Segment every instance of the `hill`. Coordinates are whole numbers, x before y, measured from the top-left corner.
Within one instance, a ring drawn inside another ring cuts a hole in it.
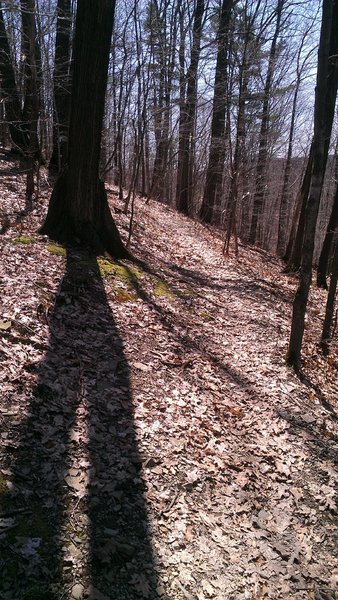
[[[0,354],[1,358],[0,587],[2,600],[79,598],[122,600],[138,598],[185,599],[275,599],[336,598],[338,578],[337,507],[337,422],[338,416],[337,341],[328,360],[320,356],[317,346],[323,315],[325,293],[314,289],[310,300],[305,344],[304,375],[301,380],[284,364],[295,279],[281,274],[281,262],[264,252],[241,247],[239,259],[223,257],[221,234],[179,215],[166,206],[137,199],[135,223],[131,249],[140,263],[113,263],[72,248],[68,252],[36,233],[45,213],[50,192],[46,180],[33,213],[19,216],[24,206],[23,182],[14,170],[1,179],[1,214],[9,216],[10,228],[0,237],[1,257]],[[119,211],[114,213],[122,234],[126,235],[129,220]],[[119,208],[115,193],[110,191],[111,206]]]

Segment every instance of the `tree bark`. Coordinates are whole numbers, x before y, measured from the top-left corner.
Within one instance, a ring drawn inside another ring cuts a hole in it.
[[[197,103],[197,75],[200,53],[200,47],[202,31],[202,21],[205,8],[205,4],[204,0],[197,0],[194,16],[193,35],[190,64],[188,70],[186,78],[186,99],[181,108],[180,115],[180,134],[178,160],[178,170],[176,192],[176,205],[178,210],[185,214],[189,214],[193,192],[194,141],[196,111]]]
[[[327,284],[326,279],[328,271],[328,267],[334,234],[338,226],[338,185],[337,187],[333,205],[328,225],[319,260],[318,264],[317,273],[317,286],[324,289],[327,289]],[[337,164],[338,166],[338,157],[336,157]]]
[[[248,244],[254,244],[259,242],[259,229],[261,215],[263,210],[267,172],[268,150],[268,140],[270,117],[269,113],[271,92],[273,78],[277,51],[277,43],[280,32],[282,13],[285,4],[285,0],[277,0],[276,13],[276,24],[269,55],[268,68],[264,89],[262,113],[261,125],[259,141],[259,151],[258,155],[256,173],[255,192],[253,202],[252,216]]]
[[[49,170],[51,174],[58,174],[65,165],[67,157],[68,134],[70,103],[70,62],[71,40],[71,0],[58,0],[57,9],[56,39],[55,44],[55,59],[53,81],[54,102],[53,127],[53,146],[52,155],[49,164]]]
[[[333,258],[333,267],[330,282],[327,300],[325,315],[321,339],[321,347],[324,354],[328,354],[329,350],[329,344],[331,340],[331,330],[334,313],[335,300],[337,287],[338,275],[338,242],[336,238],[334,253]]]
[[[312,266],[315,232],[326,163],[326,144],[330,141],[335,102],[337,94],[338,66],[336,59],[338,52],[338,0],[323,0],[322,24],[318,56],[317,82],[315,97],[313,149],[313,165],[309,195],[306,207],[306,215],[302,249],[301,266],[299,284],[294,300],[290,339],[287,357],[287,363],[298,370],[300,360],[305,322],[305,316],[312,274]],[[331,127],[329,121],[332,115]]]
[[[106,251],[114,257],[128,257],[128,253],[123,244],[109,209],[104,184],[99,178],[100,149],[110,48],[115,6],[115,0],[78,0],[74,46],[74,63],[72,85],[68,156],[68,168],[59,176],[53,191],[46,220],[40,231],[61,242],[79,243],[89,245],[99,253]]]
[[[287,247],[283,259],[286,264],[284,271],[286,273],[296,273],[300,268],[302,244],[305,221],[305,216],[306,206],[310,188],[313,159],[313,143],[311,143],[309,155],[307,160],[306,169],[303,177],[302,184],[297,195],[295,208]]]
[[[212,223],[214,208],[217,204],[222,191],[222,184],[225,155],[225,124],[226,110],[228,102],[227,91],[227,81],[228,75],[227,70],[228,56],[227,52],[229,23],[231,14],[234,4],[234,0],[223,0],[221,10],[219,26],[217,38],[217,57],[215,78],[211,130],[211,139],[209,151],[209,155],[203,199],[199,215],[201,220],[206,223]]]
[[[277,253],[281,256],[283,256],[286,250],[287,218],[287,212],[289,204],[289,195],[290,197],[289,185],[291,169],[295,123],[297,102],[300,84],[300,77],[297,77],[296,86],[293,99],[291,120],[287,156],[286,160],[280,204],[278,230]]]
[[[4,101],[6,114],[6,118],[12,142],[19,152],[24,153],[28,147],[29,143],[29,134],[24,130],[20,96],[16,84],[15,73],[11,59],[10,48],[4,22],[2,8],[0,4],[0,65],[1,87],[1,95]]]
[[[40,62],[40,54],[37,42],[37,35],[35,18],[36,6],[35,0],[20,0],[22,20],[22,45],[24,85],[23,127],[28,136],[29,142],[24,154],[24,166],[28,169],[26,184],[26,209],[30,210],[32,207],[32,198],[34,191],[34,171],[35,161],[41,158],[40,154],[38,134],[38,124],[40,105],[38,66]]]

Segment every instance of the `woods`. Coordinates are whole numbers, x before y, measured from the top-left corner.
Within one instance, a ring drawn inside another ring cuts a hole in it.
[[[0,573],[0,597],[6,600],[86,600],[282,599],[335,598],[338,579],[337,478],[338,369],[337,304],[338,264],[338,0],[0,0],[0,361]]]
[[[288,362],[297,368],[299,364],[306,308],[314,262],[318,262],[317,285],[327,288],[326,279],[333,267],[337,210],[334,192],[336,170],[327,170],[327,163],[337,163],[334,120],[337,88],[337,4],[332,0],[323,2],[318,61],[316,65],[316,47],[321,11],[319,3],[308,11],[304,3],[224,0],[217,6],[197,0],[193,6],[183,0],[119,4],[115,15],[115,2],[85,5],[79,0],[75,15],[70,2],[45,0],[1,4],[0,9],[1,94],[3,101],[3,141],[20,153],[23,167],[27,172],[26,209],[31,211],[34,192],[37,198],[39,166],[48,163],[50,177],[57,176],[48,211],[40,232],[59,242],[81,242],[117,258],[129,256],[113,220],[101,177],[118,184],[120,200],[126,188],[125,211],[132,209],[136,193],[165,202],[186,215],[224,229],[223,253],[230,255],[232,237],[236,256],[239,252],[238,242],[259,246],[284,258],[287,272],[300,272],[300,283],[295,299]],[[304,97],[315,83],[310,71],[318,66],[314,108],[314,134],[303,126],[299,104],[311,120],[312,106]],[[132,233],[132,216],[128,241]]]

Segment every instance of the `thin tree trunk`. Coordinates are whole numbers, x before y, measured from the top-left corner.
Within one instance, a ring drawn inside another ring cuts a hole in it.
[[[24,130],[20,96],[16,83],[15,73],[11,59],[10,49],[7,34],[5,27],[2,8],[0,3],[0,64],[1,86],[1,95],[4,101],[6,114],[6,119],[8,123],[9,131],[12,141],[15,146],[21,153],[25,152],[29,145],[29,134]]]
[[[306,206],[310,188],[313,159],[313,143],[311,143],[309,155],[305,172],[303,177],[302,184],[297,195],[294,213],[287,247],[283,259],[286,265],[284,272],[296,273],[299,270],[301,258],[301,252],[305,219]]]
[[[308,29],[304,32],[300,46],[297,53],[297,74],[293,99],[292,106],[290,128],[289,135],[288,148],[285,168],[284,173],[283,184],[280,203],[278,230],[277,251],[280,257],[285,257],[287,242],[287,213],[289,209],[290,201],[290,194],[289,183],[291,170],[295,124],[297,109],[297,103],[302,76],[307,60],[313,51],[311,50],[304,59],[300,65],[300,61],[304,45],[307,38],[308,34],[312,27],[312,22]],[[300,213],[298,211],[297,220]],[[308,193],[307,191],[306,198]]]
[[[259,238],[260,233],[259,230],[261,216],[263,209],[265,193],[267,173],[268,151],[268,139],[270,119],[269,111],[270,107],[271,91],[277,52],[277,43],[280,32],[282,12],[285,4],[285,0],[277,0],[276,13],[276,24],[273,38],[270,49],[267,74],[264,89],[262,113],[261,126],[259,140],[259,150],[257,162],[255,188],[255,193],[253,201],[253,206],[251,224],[248,242],[250,244],[254,244],[260,241]]]
[[[181,137],[179,143],[179,149],[178,162],[180,166],[178,173],[176,192],[176,205],[179,211],[188,214],[191,206],[193,187],[194,144],[195,123],[197,102],[197,75],[200,53],[200,49],[202,30],[202,22],[205,6],[204,0],[197,0],[194,16],[193,37],[191,52],[191,59],[186,78],[187,79],[186,90],[186,100],[182,108],[180,115],[180,123]]]
[[[334,251],[333,258],[333,267],[330,282],[327,300],[325,315],[321,339],[321,347],[324,354],[328,354],[329,350],[329,344],[331,340],[331,331],[334,312],[336,294],[338,277],[338,250],[337,229],[336,232],[336,238]]]
[[[337,185],[335,196],[329,221],[318,264],[317,273],[317,286],[324,289],[327,289],[327,284],[326,279],[328,272],[328,265],[330,257],[335,230],[337,229],[338,225],[338,187]],[[338,169],[338,155],[336,155],[336,172]],[[336,173],[336,182],[337,180],[337,172]]]
[[[300,77],[297,78],[292,107],[291,120],[287,155],[284,173],[283,184],[280,203],[278,231],[277,252],[280,256],[284,255],[286,249],[287,219],[287,213],[289,205],[290,194],[289,185],[291,171],[293,144],[295,125],[297,102],[300,84]]]
[[[59,173],[65,165],[67,157],[68,134],[70,101],[70,64],[71,30],[72,21],[71,10],[71,0],[58,0],[57,9],[56,39],[55,44],[55,61],[53,81],[54,99],[53,132],[53,147],[52,154],[49,165],[49,169],[53,174]]]
[[[23,122],[27,132],[29,140],[29,144],[25,152],[24,159],[24,166],[28,169],[26,185],[26,207],[29,211],[32,207],[32,198],[34,191],[34,169],[35,161],[40,159],[39,152],[39,143],[37,130],[40,106],[38,78],[38,73],[39,51],[37,47],[37,36],[35,18],[36,5],[34,0],[21,0],[22,28],[22,40],[24,83],[24,87],[25,97],[23,111]]]
[[[203,199],[199,215],[201,220],[206,223],[212,223],[214,208],[219,202],[220,196],[222,193],[222,184],[225,155],[225,123],[226,111],[228,103],[227,84],[228,75],[227,71],[228,55],[227,47],[228,45],[228,34],[230,18],[234,4],[234,0],[223,0],[221,10],[219,28],[217,38],[217,57],[215,78],[211,130],[211,140],[209,150],[209,155]]]

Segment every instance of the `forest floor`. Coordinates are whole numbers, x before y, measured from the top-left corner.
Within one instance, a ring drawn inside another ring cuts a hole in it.
[[[0,392],[0,600],[60,600],[64,599],[121,600],[144,598],[165,600],[246,599],[331,600],[338,597],[338,339],[333,340],[331,354],[325,359],[318,350],[326,293],[315,289],[311,293],[304,343],[304,377],[301,381],[285,364],[295,278],[281,274],[281,262],[264,252],[240,246],[239,258],[222,256],[222,235],[188,219],[161,204],[137,199],[132,252],[146,264],[115,263],[74,250],[66,251],[38,234],[51,191],[43,178],[41,196],[32,213],[20,221],[14,218],[25,204],[23,176],[15,176],[15,164],[0,163],[10,173],[0,178],[2,217],[9,215],[12,226],[0,237],[1,258],[0,277]],[[127,232],[128,218],[114,211],[122,236]],[[112,207],[121,207],[113,190],[109,195]]]

